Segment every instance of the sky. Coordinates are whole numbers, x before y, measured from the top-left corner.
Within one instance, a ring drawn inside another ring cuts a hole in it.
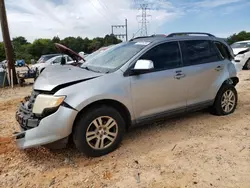
[[[148,34],[167,34],[173,32],[195,31],[200,32],[209,32],[219,37],[226,37],[243,30],[250,31],[250,0],[158,0],[17,0],[5,0],[8,21],[11,38],[19,36],[24,36],[27,40],[31,42],[35,39],[40,38],[52,38],[56,36],[63,38],[70,36],[78,37],[77,36],[93,38],[96,37],[103,37],[107,34],[111,34],[111,25],[124,24],[126,17],[128,21],[128,34],[130,39],[135,34],[140,34],[140,19],[136,16],[141,13],[138,9],[140,3],[148,3],[148,14],[151,15],[147,19]],[[116,34],[125,32],[122,28],[118,28],[113,31]],[[0,35],[0,39],[2,42],[2,35]]]

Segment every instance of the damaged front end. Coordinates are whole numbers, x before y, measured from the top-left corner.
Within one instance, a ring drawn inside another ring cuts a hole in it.
[[[54,97],[52,93],[47,92],[43,92],[34,90],[30,96],[25,98],[21,103],[16,113],[16,119],[19,124],[21,132],[15,133],[13,135],[16,141],[18,148],[23,149],[37,146],[50,144],[55,142],[59,142],[56,144],[63,144],[59,147],[63,147],[66,145],[68,136],[71,134],[72,124],[77,114],[77,111],[64,104],[63,102],[55,106],[42,109],[39,109],[40,104],[39,104],[38,108],[34,109],[34,105],[38,96],[47,96]],[[42,102],[47,103],[46,101],[41,101],[40,99],[40,103]],[[34,112],[35,109],[38,113]]]

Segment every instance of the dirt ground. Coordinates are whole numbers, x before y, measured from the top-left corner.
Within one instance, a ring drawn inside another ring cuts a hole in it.
[[[161,188],[194,187],[200,188],[213,187],[229,187],[250,188],[250,87],[250,71],[243,71],[239,74],[240,82],[237,88],[239,96],[239,101],[237,109],[234,114],[224,117],[220,117],[214,116],[205,111],[190,114],[180,118],[176,118],[131,130],[127,133],[121,146],[114,152],[108,155],[98,158],[87,158],[72,148],[55,151],[50,151],[42,147],[23,151],[19,151],[12,142],[8,138],[18,127],[14,117],[16,107],[21,99],[31,91],[31,86],[27,87],[12,89],[0,89],[0,187],[116,187],[122,187],[126,188],[143,187]]]

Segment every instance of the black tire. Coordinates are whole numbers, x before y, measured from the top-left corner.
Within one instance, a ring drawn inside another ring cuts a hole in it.
[[[46,68],[43,68],[42,70],[41,68],[40,75],[44,70]]]
[[[221,116],[230,114],[234,112],[237,106],[238,98],[237,92],[234,86],[230,84],[224,84],[220,89],[216,96],[215,101],[212,108],[212,113],[216,115]],[[234,106],[233,104],[230,111],[225,111],[222,106],[222,100],[224,99],[223,96],[226,92],[229,92],[227,91],[232,91],[234,95],[235,99],[235,101]]]
[[[125,122],[123,118],[119,112],[115,109],[109,106],[103,105],[103,106],[91,108],[84,113],[82,113],[80,117],[76,120],[76,123],[73,132],[73,140],[75,144],[77,149],[82,152],[86,155],[92,157],[98,157],[109,153],[113,151],[118,147],[122,140],[125,130]],[[90,146],[92,144],[89,144],[86,138],[86,134],[89,126],[90,126],[91,122],[95,120],[96,118],[106,116],[110,117],[114,120],[116,121],[117,129],[118,129],[117,134],[114,140],[111,145],[103,149],[96,149]]]
[[[250,59],[248,59],[244,66],[245,71],[246,70],[250,70]]]

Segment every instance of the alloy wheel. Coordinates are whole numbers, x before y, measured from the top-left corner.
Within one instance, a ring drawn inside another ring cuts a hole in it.
[[[229,113],[234,109],[236,102],[236,98],[234,92],[230,90],[228,90],[223,94],[222,98],[221,103],[222,108],[224,112]]]
[[[93,148],[94,149],[100,150],[108,147],[113,144],[118,134],[118,126],[116,121],[112,118],[108,116],[102,116],[93,120],[89,125],[86,132],[86,140],[89,146]]]

